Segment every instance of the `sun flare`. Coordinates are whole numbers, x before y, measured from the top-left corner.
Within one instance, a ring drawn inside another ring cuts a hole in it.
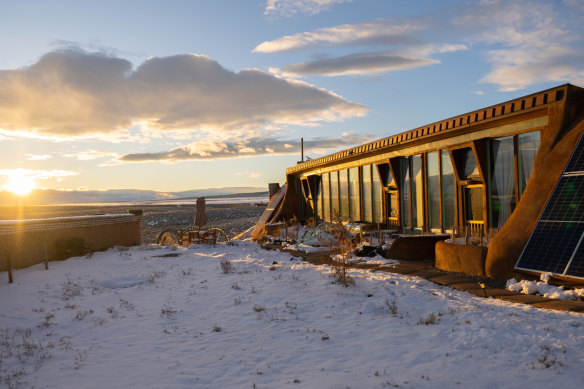
[[[36,186],[35,182],[32,178],[27,176],[23,174],[16,173],[9,176],[6,182],[2,188],[20,196],[24,196],[30,193]]]

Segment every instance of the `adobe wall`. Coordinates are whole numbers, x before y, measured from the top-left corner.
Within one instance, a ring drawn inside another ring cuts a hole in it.
[[[549,125],[541,134],[541,141],[527,187],[511,216],[490,243],[485,265],[485,272],[488,277],[499,279],[507,279],[513,277],[513,269],[545,205],[547,200],[562,172],[580,135],[584,129],[584,121],[581,110],[581,99],[577,99],[571,107],[567,107],[565,112],[563,104],[549,107]]]
[[[469,245],[453,244],[442,241],[436,243],[435,250],[436,261],[435,265],[437,269],[452,272],[463,273],[475,276],[485,276],[485,260],[487,256],[487,247]]]
[[[9,261],[12,269],[18,269],[41,263],[45,261],[62,260],[70,257],[83,255],[97,251],[103,251],[115,246],[130,246],[141,244],[141,217],[129,214],[121,215],[98,215],[64,218],[42,219],[15,221],[0,221],[0,271],[8,271]]]

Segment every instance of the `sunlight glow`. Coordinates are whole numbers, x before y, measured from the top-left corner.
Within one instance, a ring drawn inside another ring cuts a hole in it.
[[[2,188],[20,196],[24,196],[30,193],[34,189],[36,188],[36,184],[34,180],[26,175],[18,172],[9,175],[7,181]]]

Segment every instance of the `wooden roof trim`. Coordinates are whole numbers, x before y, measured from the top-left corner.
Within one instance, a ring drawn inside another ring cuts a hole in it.
[[[498,104],[446,119],[365,144],[341,151],[316,159],[300,163],[287,169],[288,174],[297,172],[323,164],[386,148],[391,146],[432,136],[439,133],[449,132],[464,127],[468,127],[483,122],[517,114],[546,105],[558,102],[566,98],[569,83],[560,86]]]

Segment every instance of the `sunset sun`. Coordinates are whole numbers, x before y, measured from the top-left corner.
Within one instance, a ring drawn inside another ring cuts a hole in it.
[[[16,173],[9,176],[7,182],[3,185],[3,189],[7,190],[17,195],[23,196],[28,194],[37,187],[33,179],[23,174]]]

